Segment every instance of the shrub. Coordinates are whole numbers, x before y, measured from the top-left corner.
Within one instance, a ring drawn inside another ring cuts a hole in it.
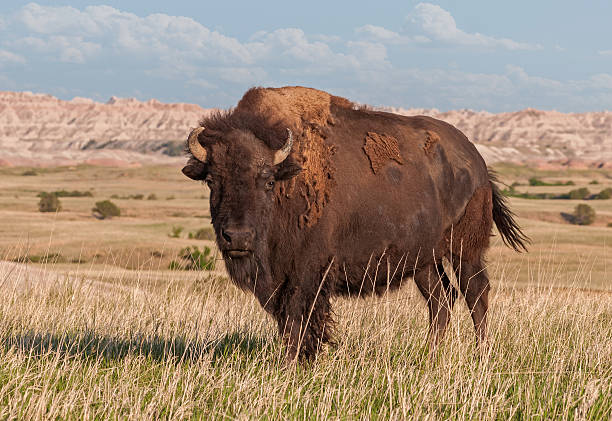
[[[147,196],[147,200],[156,200],[158,199],[156,195],[157,194],[152,193]]]
[[[189,238],[191,238],[199,240],[208,240],[212,241],[216,239],[216,236],[213,228],[211,227],[206,227],[198,230],[194,233],[189,233]]]
[[[54,194],[58,197],[93,197],[93,194],[89,191],[81,191],[73,190],[75,191],[58,190],[60,191],[51,192]],[[41,191],[38,196],[40,197],[42,193]]]
[[[59,212],[61,209],[61,203],[59,199],[55,193],[42,192],[39,194],[40,200],[38,205],[40,212]]]
[[[607,188],[603,190],[598,194],[594,196],[595,199],[603,200],[607,200],[611,198],[612,196],[612,188]]]
[[[144,199],[144,195],[142,194],[134,194],[136,195],[132,195],[128,196],[132,199],[137,200],[142,200]]]
[[[591,185],[596,185],[600,183],[597,181],[597,180],[593,180],[588,183]]]
[[[175,141],[171,141],[162,144],[161,147],[162,153],[169,156],[183,156],[185,149],[184,142]]]
[[[532,186],[561,186],[565,185],[570,186],[575,184],[574,182],[570,180],[564,183],[565,182],[556,182],[550,183],[543,181],[537,177],[533,177],[529,179],[529,185]]]
[[[171,232],[168,236],[171,238],[179,238],[184,228],[181,226],[173,226]]]
[[[174,200],[175,198],[175,196],[173,195],[169,195],[171,196],[167,196],[166,199],[167,200]]]
[[[612,222],[609,222],[607,225],[607,227],[612,228]]]
[[[568,195],[569,195],[569,199],[574,200],[583,200],[587,198],[591,193],[590,192],[587,188],[578,188],[580,189],[575,189],[570,191]]]
[[[169,265],[169,269],[174,270],[214,270],[215,266],[215,261],[214,256],[210,256],[212,251],[209,247],[204,247],[202,251],[196,246],[192,246],[181,249],[179,256],[183,262],[171,261]]]
[[[548,185],[538,178],[534,177],[533,177],[528,180],[530,186],[539,186]]]
[[[20,263],[54,263],[52,264],[58,263],[62,263],[66,262],[66,258],[59,253],[48,253],[44,255],[26,255],[18,257],[12,260],[12,261]]]
[[[591,206],[584,204],[580,204],[576,206],[572,215],[573,217],[573,224],[582,225],[589,225],[593,223],[595,219],[596,215],[595,211]]]
[[[99,219],[109,219],[116,216],[120,216],[120,210],[114,203],[109,200],[104,200],[96,203],[94,208],[92,208],[92,212],[95,217]]]
[[[24,176],[37,176],[38,174],[38,172],[36,170],[32,169],[24,171],[21,175]]]

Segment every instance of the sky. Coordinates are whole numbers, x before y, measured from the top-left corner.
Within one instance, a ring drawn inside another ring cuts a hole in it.
[[[361,2],[339,0],[279,1],[189,1],[63,0],[28,2],[1,0],[0,5],[0,90],[45,92],[66,100],[78,96],[104,101],[113,96],[195,103],[205,107],[231,107],[251,86],[273,86],[298,85],[314,87],[364,104],[410,108],[467,109],[501,112],[532,108],[570,112],[612,110],[612,2],[608,0],[571,1],[527,0],[504,2],[486,0]]]

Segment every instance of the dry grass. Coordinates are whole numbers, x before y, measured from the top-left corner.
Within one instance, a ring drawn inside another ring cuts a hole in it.
[[[95,198],[63,198],[65,212],[43,216],[36,211],[36,177],[18,177],[23,170],[3,174],[0,196],[0,223],[0,259],[28,253],[61,253],[68,261],[82,254],[87,263],[0,264],[0,419],[109,419],[259,418],[426,419],[610,419],[612,408],[612,258],[607,248],[612,239],[612,228],[578,227],[522,218],[531,201],[513,200],[512,204],[535,243],[530,254],[517,256],[496,243],[489,254],[489,269],[494,287],[491,299],[490,338],[482,352],[475,351],[473,328],[463,300],[459,301],[446,339],[435,355],[427,354],[425,304],[411,281],[401,290],[381,297],[334,301],[338,324],[337,345],[324,349],[314,363],[286,368],[274,326],[254,298],[234,288],[221,269],[213,273],[165,271],[165,258],[150,254],[154,250],[170,256],[185,245],[210,243],[168,237],[171,226],[181,224],[189,230],[205,226],[210,220],[189,217],[194,214],[207,214],[206,201],[199,198],[204,192],[172,175],[177,170],[160,168],[134,170],[128,175],[133,184],[112,181],[122,170],[86,168],[48,173],[45,189],[86,189],[84,178],[108,170],[109,181],[94,182]],[[131,216],[105,221],[94,220],[88,213],[89,203],[114,194],[124,195],[156,193],[160,201],[117,201]],[[143,251],[138,259],[124,258],[135,250]],[[176,200],[165,202],[174,185]]]
[[[110,418],[127,417],[148,419],[201,417],[342,418],[404,418],[521,419],[535,415],[547,419],[579,418],[604,419],[612,410],[612,294],[574,290],[497,288],[492,296],[491,338],[480,356],[475,352],[470,318],[460,301],[446,340],[433,358],[426,351],[425,305],[412,286],[385,297],[336,301],[339,326],[337,345],[323,351],[318,360],[305,367],[284,367],[283,349],[274,334],[274,327],[253,298],[239,291],[220,276],[205,280],[200,276],[168,283],[162,287],[147,287],[111,278],[98,282],[40,272],[23,276],[24,264],[3,275],[4,286],[0,295],[0,418]]]

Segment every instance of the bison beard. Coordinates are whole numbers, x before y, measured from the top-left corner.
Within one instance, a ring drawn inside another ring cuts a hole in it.
[[[191,156],[182,173],[195,180],[206,180],[211,189],[210,208],[218,243],[233,283],[255,295],[264,309],[277,321],[279,333],[287,346],[287,360],[315,357],[320,345],[331,341],[333,326],[330,298],[337,295],[361,296],[380,293],[399,287],[406,276],[412,276],[428,305],[432,348],[443,338],[457,294],[441,262],[445,258],[450,261],[461,291],[470,309],[478,342],[485,340],[489,282],[482,260],[495,222],[504,241],[519,251],[528,240],[520,230],[476,148],[460,131],[443,122],[423,116],[405,117],[355,107],[350,101],[308,88],[288,87],[277,89],[249,89],[235,109],[210,116],[188,137],[187,146]]]

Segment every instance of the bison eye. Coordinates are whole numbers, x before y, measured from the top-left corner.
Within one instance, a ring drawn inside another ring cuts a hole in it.
[[[274,187],[275,183],[275,181],[274,180],[270,180],[266,182],[265,186],[266,190],[270,190]]]
[[[213,183],[213,180],[211,175],[209,173],[204,180],[206,184],[207,184],[210,189]]]

